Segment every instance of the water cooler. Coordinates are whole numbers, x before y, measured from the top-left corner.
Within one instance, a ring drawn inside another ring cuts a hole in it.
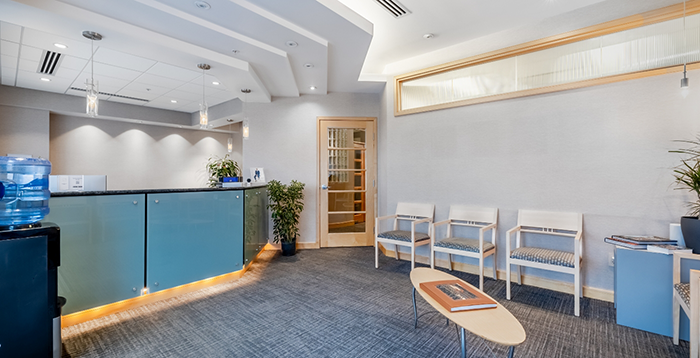
[[[60,322],[60,308],[57,292],[57,270],[60,263],[60,229],[56,224],[39,222],[49,211],[48,204],[50,193],[48,189],[48,177],[51,166],[47,160],[27,158],[0,157],[0,357],[53,357],[60,356],[60,323],[58,329],[54,329],[56,319]]]

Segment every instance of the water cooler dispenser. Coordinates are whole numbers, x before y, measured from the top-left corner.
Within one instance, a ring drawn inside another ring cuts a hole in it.
[[[57,332],[54,328],[56,319],[60,320],[60,306],[57,293],[57,270],[60,263],[60,228],[52,223],[38,223],[49,211],[48,205],[50,194],[48,187],[48,176],[52,165],[47,160],[27,158],[0,157],[0,357],[53,357],[60,356],[60,323]]]

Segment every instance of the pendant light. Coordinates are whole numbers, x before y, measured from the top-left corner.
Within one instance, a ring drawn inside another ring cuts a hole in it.
[[[99,41],[103,38],[101,34],[91,31],[83,31],[81,35],[91,40],[91,54],[90,58],[91,68],[91,77],[89,81],[86,78],[86,114],[91,117],[98,117],[98,107],[99,101],[98,96],[99,92],[98,85],[94,79],[94,41]]]
[[[249,137],[249,122],[245,109],[246,109],[247,95],[252,92],[250,89],[241,89],[241,92],[244,93],[243,111],[242,132],[242,137],[247,140]]]
[[[687,77],[686,76],[687,54],[686,25],[686,1],[684,0],[683,5],[683,27],[684,49],[683,47],[684,55],[684,66],[683,77],[681,80],[681,88],[683,89],[687,89],[689,85],[689,81]]]
[[[208,109],[205,98],[205,74],[204,76],[205,71],[211,69],[210,65],[202,63],[197,65],[198,68],[202,69],[203,88],[203,92],[202,101],[200,104],[200,112],[199,110],[200,118],[200,128],[205,130],[208,126]]]
[[[227,147],[227,151],[228,153],[232,153],[233,149],[233,134],[231,133],[228,139]],[[229,123],[229,131],[231,131],[231,122],[233,122],[233,119],[227,119],[227,120]]]

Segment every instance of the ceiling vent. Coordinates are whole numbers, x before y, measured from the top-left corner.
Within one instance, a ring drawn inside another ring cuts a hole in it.
[[[103,92],[99,92],[100,96],[101,95],[126,99],[137,101],[146,102],[150,102],[149,100],[141,98],[127,96],[110,93]],[[73,90],[85,92],[86,90],[85,88],[73,87],[69,88]]]
[[[407,8],[395,0],[375,0],[379,5],[390,13],[393,17],[398,19],[407,15],[411,13]]]
[[[39,73],[49,75],[54,75],[63,57],[61,53],[54,52],[52,51],[44,50],[41,57],[37,71]]]

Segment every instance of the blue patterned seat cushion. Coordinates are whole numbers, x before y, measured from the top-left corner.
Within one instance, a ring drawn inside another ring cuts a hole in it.
[[[675,285],[674,283],[674,288],[678,293],[680,296],[684,301],[689,308],[690,306],[690,284],[688,283],[676,283]]]
[[[479,240],[475,239],[471,239],[454,237],[450,237],[436,242],[435,245],[437,247],[441,247],[446,248],[466,251],[478,253],[479,251]],[[484,252],[494,249],[495,247],[492,243],[484,241]]]
[[[379,238],[383,238],[400,241],[411,242],[411,232],[402,230],[392,230],[394,231],[383,232],[378,235]],[[415,241],[421,241],[430,238],[428,234],[417,232],[415,232]]]
[[[511,258],[536,262],[574,268],[574,254],[569,252],[547,249],[532,247],[523,247],[513,250],[511,253]]]

